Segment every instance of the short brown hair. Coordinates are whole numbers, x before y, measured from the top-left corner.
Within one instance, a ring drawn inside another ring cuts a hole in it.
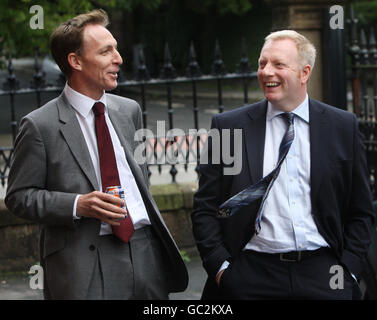
[[[83,30],[87,24],[99,24],[105,27],[109,24],[108,14],[103,9],[99,9],[83,14],[81,14],[59,25],[51,35],[50,40],[50,47],[52,55],[62,72],[63,72],[67,78],[71,72],[71,67],[68,62],[67,58],[69,53],[79,53],[82,45]]]

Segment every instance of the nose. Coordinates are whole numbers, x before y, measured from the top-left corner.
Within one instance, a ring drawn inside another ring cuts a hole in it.
[[[121,65],[123,62],[123,60],[118,50],[115,49],[114,54],[113,62],[118,65]]]
[[[261,71],[265,76],[269,76],[273,75],[274,72],[273,67],[270,63],[266,63],[262,70]]]

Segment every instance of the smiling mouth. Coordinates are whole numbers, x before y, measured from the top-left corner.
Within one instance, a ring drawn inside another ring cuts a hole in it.
[[[118,77],[117,72],[109,72],[109,74],[117,78]]]
[[[278,82],[267,82],[266,85],[266,87],[270,87],[268,88],[272,87],[276,87],[280,85],[280,83]]]

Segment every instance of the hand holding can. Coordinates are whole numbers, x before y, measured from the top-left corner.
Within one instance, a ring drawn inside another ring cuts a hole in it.
[[[124,206],[119,205],[117,206],[123,208],[126,212],[124,218],[127,218],[128,216],[128,209],[125,200],[124,191],[122,187],[120,186],[110,186],[112,187],[107,187],[105,193],[112,195],[124,201]],[[116,221],[122,220],[120,219],[113,219]]]

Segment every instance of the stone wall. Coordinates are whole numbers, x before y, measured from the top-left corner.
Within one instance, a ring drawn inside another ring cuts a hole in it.
[[[39,260],[38,249],[38,241],[39,227],[35,224],[19,218],[11,214],[5,206],[4,201],[0,199],[0,273],[11,272],[28,271],[32,265],[36,264]],[[197,254],[194,240],[192,232],[191,215],[193,200],[193,196],[197,188],[197,183],[191,183],[187,184],[178,184],[156,185],[151,187],[151,191],[154,198],[168,227],[180,250],[185,251],[189,256]]]

